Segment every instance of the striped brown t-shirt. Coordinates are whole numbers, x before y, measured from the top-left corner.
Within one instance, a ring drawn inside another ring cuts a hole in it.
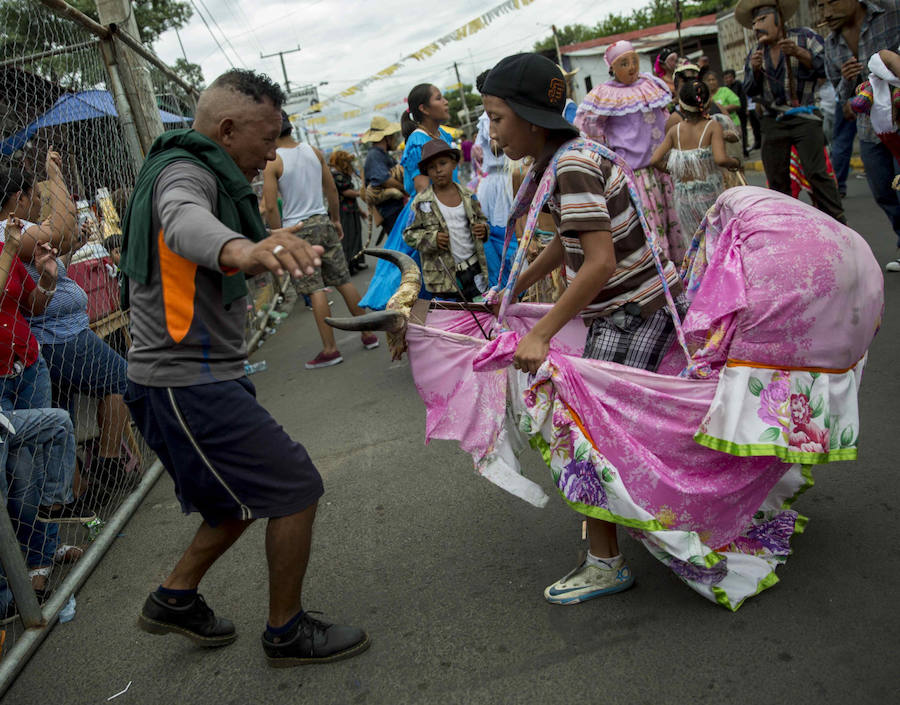
[[[555,220],[565,252],[564,262],[567,282],[574,279],[584,260],[580,239],[581,232],[610,231],[616,258],[616,270],[583,313],[584,317],[606,316],[629,303],[636,304],[645,319],[666,304],[662,286],[636,210],[631,200],[624,171],[614,163],[586,149],[567,152],[558,160],[556,188],[548,201],[548,207]],[[673,297],[683,291],[681,281],[673,264],[661,254],[664,272]]]

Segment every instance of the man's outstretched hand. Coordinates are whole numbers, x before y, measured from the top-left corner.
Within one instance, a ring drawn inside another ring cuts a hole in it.
[[[273,230],[270,236],[256,243],[244,238],[237,238],[226,243],[220,254],[219,262],[222,269],[236,268],[245,273],[254,274],[270,271],[279,277],[287,272],[295,279],[314,273],[316,268],[321,267],[321,256],[324,252],[324,248],[317,245],[311,245],[296,234],[303,228],[301,223],[290,227]]]

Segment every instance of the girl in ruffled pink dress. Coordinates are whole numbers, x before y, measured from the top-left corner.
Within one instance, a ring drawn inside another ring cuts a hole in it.
[[[669,114],[666,108],[672,100],[668,87],[661,79],[648,73],[640,73],[638,55],[629,41],[618,41],[608,47],[605,53],[605,59],[614,78],[595,87],[579,106],[574,123],[585,135],[607,146],[621,156],[634,172],[635,182],[648,223],[659,239],[660,245],[668,257],[674,261],[680,261],[685,251],[685,245],[675,207],[672,178],[668,175],[655,172],[651,165],[652,155],[665,136],[665,124]]]

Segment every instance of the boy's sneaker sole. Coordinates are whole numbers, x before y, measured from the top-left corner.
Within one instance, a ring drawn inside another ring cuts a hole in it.
[[[602,570],[585,562],[558,581],[545,589],[544,594],[545,599],[552,604],[563,605],[574,605],[588,600],[621,592],[631,588],[634,584],[634,576],[629,567],[624,560],[611,570]]]
[[[566,597],[564,592],[560,593],[555,593],[553,588],[548,588],[544,594],[546,600],[552,604],[565,605],[572,605],[587,601],[591,599],[621,592],[631,588],[634,584],[633,578],[631,581],[617,586],[574,595],[570,597]]]
[[[269,666],[275,668],[281,668],[329,663],[346,659],[351,658],[367,650],[372,644],[367,634],[364,640],[344,650],[325,657],[274,657],[266,655]]]
[[[205,637],[180,626],[149,619],[143,615],[139,615],[137,622],[137,626],[142,630],[155,635],[162,635],[172,633],[184,636],[200,646],[211,648],[229,645],[237,639],[237,632],[231,634],[219,637]]]

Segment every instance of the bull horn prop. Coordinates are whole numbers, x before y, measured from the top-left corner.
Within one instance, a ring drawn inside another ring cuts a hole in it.
[[[421,286],[420,271],[414,260],[407,255],[397,251],[381,248],[365,248],[364,253],[391,262],[401,270],[401,282],[396,291],[388,302],[384,311],[377,311],[359,316],[347,318],[326,318],[326,323],[335,328],[352,331],[374,331],[381,330],[388,333],[388,342],[394,360],[399,359],[405,349],[405,333],[410,312],[418,297]]]

